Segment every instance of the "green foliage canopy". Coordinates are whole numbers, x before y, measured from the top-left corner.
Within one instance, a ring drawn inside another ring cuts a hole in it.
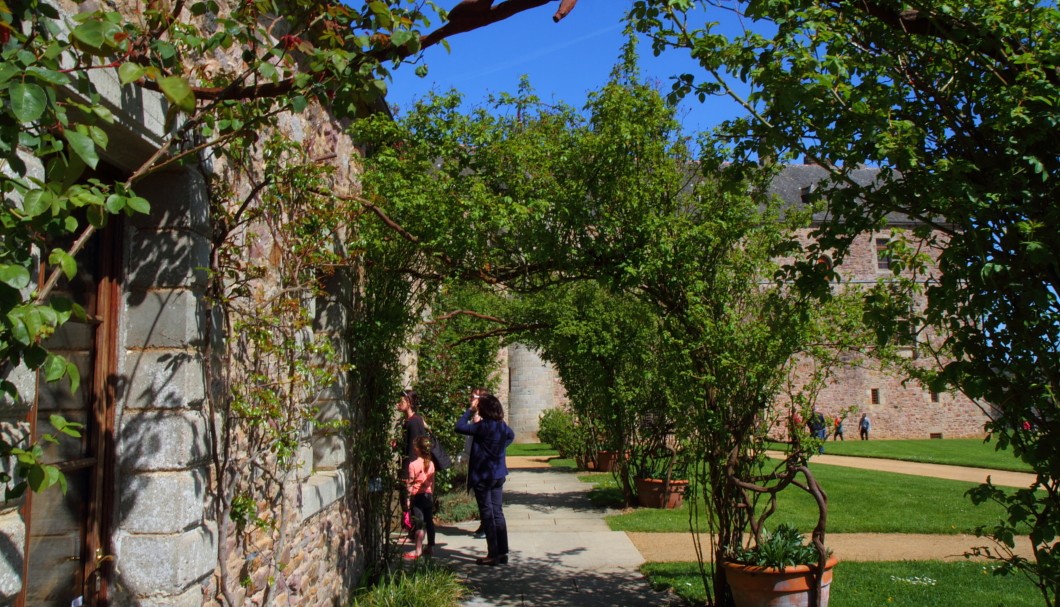
[[[1036,470],[1041,491],[1004,497],[988,486],[973,495],[976,501],[995,499],[1008,504],[1010,519],[991,531],[1005,552],[1016,524],[1029,520],[1037,550],[1035,563],[1008,554],[1008,564],[1032,575],[1050,605],[1060,602],[1060,557],[1054,547],[1060,527],[1060,440],[1060,356],[1060,276],[1056,264],[1060,247],[1056,229],[1060,144],[1055,134],[1060,121],[1060,13],[1055,2],[965,2],[901,3],[884,1],[795,3],[769,0],[746,2],[639,0],[631,13],[636,26],[653,37],[655,51],[675,48],[692,55],[703,71],[677,76],[674,96],[726,94],[743,103],[748,115],[720,126],[716,136],[732,146],[737,161],[806,155],[830,169],[833,183],[819,190],[833,220],[819,230],[819,248],[843,254],[855,236],[885,227],[889,217],[911,217],[939,235],[929,242],[938,270],[913,264],[926,288],[922,320],[945,338],[935,352],[941,364],[932,372],[916,372],[917,377],[937,390],[950,385],[997,408],[988,428],[1001,448],[1010,447]],[[754,28],[731,37],[720,34],[710,17],[728,8],[747,19]],[[848,177],[851,170],[866,164],[882,167],[881,182],[861,188]],[[896,326],[882,314],[886,331]],[[749,86],[746,97],[735,92]]]

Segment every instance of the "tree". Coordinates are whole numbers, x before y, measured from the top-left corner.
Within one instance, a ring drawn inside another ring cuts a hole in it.
[[[715,170],[714,162],[693,162],[670,105],[638,76],[634,44],[628,45],[610,83],[591,96],[584,119],[567,108],[543,107],[525,85],[517,96],[500,96],[494,112],[458,113],[459,97],[452,95],[428,99],[397,124],[371,119],[357,128],[381,144],[366,161],[366,196],[386,202],[390,217],[423,246],[421,257],[405,271],[419,279],[447,275],[499,284],[515,294],[533,294],[517,321],[545,324],[531,339],[569,372],[577,395],[598,406],[592,413],[619,436],[651,412],[653,387],[621,385],[636,373],[592,373],[609,364],[637,365],[637,353],[620,351],[634,344],[659,343],[658,389],[675,408],[674,428],[695,458],[699,482],[710,497],[706,526],[719,537],[712,550],[718,559],[740,546],[745,531],[759,537],[761,525],[747,509],[748,491],[788,486],[806,470],[803,446],[796,440],[789,458],[772,472],[762,472],[761,443],[770,425],[772,404],[785,386],[793,357],[848,326],[834,321],[840,296],[823,306],[818,295],[796,291],[780,268],[780,258],[804,259],[795,231],[808,217],[790,208],[782,215],[766,193],[770,170]],[[621,335],[624,324],[602,327],[615,312],[645,319],[640,327],[659,333],[651,339]],[[595,319],[573,321],[563,302],[591,304]],[[716,573],[713,587],[719,602],[725,601],[725,576]],[[823,554],[823,520],[814,536]],[[810,476],[806,487],[821,494]]]
[[[951,386],[999,412],[986,428],[1001,448],[1010,448],[1038,474],[1034,487],[1007,495],[987,484],[972,493],[973,501],[997,500],[1007,506],[1010,517],[989,531],[1007,564],[1001,571],[1025,572],[1039,587],[1048,605],[1060,605],[1060,555],[1054,542],[1060,529],[1060,383],[1060,306],[1057,258],[1060,246],[1056,231],[1060,144],[1054,134],[1060,121],[1060,38],[1056,35],[1060,17],[1055,1],[1008,4],[993,1],[916,3],[870,2],[736,2],[640,0],[631,13],[636,26],[653,37],[655,50],[679,49],[697,60],[704,73],[678,75],[673,95],[727,95],[742,103],[748,114],[717,129],[718,141],[731,145],[737,161],[805,156],[829,168],[833,180],[819,192],[832,219],[817,232],[820,250],[836,249],[838,263],[854,236],[885,227],[890,213],[919,220],[938,266],[913,265],[921,280],[895,283],[897,293],[910,286],[925,290],[921,319],[939,333],[942,342],[929,348],[939,365],[916,376],[937,391]],[[729,38],[701,18],[729,10],[748,20],[753,29]],[[1011,553],[1012,536],[1029,523],[1036,559],[1025,561]],[[846,174],[865,164],[881,167],[880,182],[860,188]]]
[[[150,212],[148,201],[135,192],[146,176],[181,165],[212,166],[214,179],[207,185],[212,223],[208,294],[210,334],[207,351],[210,398],[216,491],[213,518],[220,525],[218,599],[233,605],[227,575],[229,534],[261,531],[277,540],[267,558],[281,572],[284,522],[292,517],[282,502],[284,481],[307,427],[337,431],[345,420],[320,424],[315,403],[323,385],[345,370],[331,335],[319,334],[310,310],[332,281],[354,290],[363,286],[356,278],[372,274],[354,243],[358,232],[350,217],[391,230],[384,211],[349,192],[334,191],[335,174],[350,171],[350,158],[310,157],[296,142],[277,134],[298,115],[334,122],[385,110],[384,95],[391,70],[450,35],[491,24],[544,2],[516,0],[497,3],[468,0],[455,5],[450,23],[433,32],[422,3],[409,0],[377,0],[354,3],[318,0],[150,0],[134,3],[90,3],[78,6],[76,14],[62,11],[73,4],[33,0],[0,1],[0,193],[0,387],[4,401],[23,398],[11,373],[39,374],[43,380],[77,382],[77,367],[43,345],[68,320],[86,315],[55,287],[78,274],[78,252],[116,216]],[[405,287],[381,282],[378,300],[363,299],[352,304],[375,325],[354,328],[370,336],[351,357],[383,353],[361,368],[358,404],[392,399],[396,353],[404,343],[392,337],[408,329]],[[100,82],[114,83],[124,100],[160,95],[169,108],[155,149],[119,178],[102,166],[114,155],[115,118]],[[42,463],[40,445],[5,427],[0,457],[17,456],[18,466],[0,475],[12,500],[27,486],[36,491],[65,483],[59,468]],[[257,237],[273,241],[280,269],[247,257],[246,250]],[[376,406],[365,407],[366,434],[378,439],[389,421]],[[57,432],[77,436],[79,425],[54,417]],[[373,459],[362,473],[367,480],[384,465]],[[270,576],[263,602],[275,597],[276,576]],[[564,1],[556,18],[568,12],[575,2]]]

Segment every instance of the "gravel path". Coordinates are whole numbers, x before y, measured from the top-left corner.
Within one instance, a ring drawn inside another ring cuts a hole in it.
[[[986,539],[968,535],[892,534],[828,534],[827,545],[846,561],[926,560],[963,560],[964,554],[973,548],[992,544]],[[1031,474],[954,466],[905,462],[894,460],[820,455],[813,458],[814,463],[893,472],[903,474],[934,477],[978,483],[985,481],[988,475],[994,484],[1012,487],[1028,487],[1035,477]],[[647,562],[696,561],[695,547],[691,533],[651,533],[627,532],[628,536]],[[548,457],[508,457],[508,466],[515,469],[548,468]],[[1016,552],[1025,557],[1034,558],[1029,539],[1018,538]],[[705,551],[709,553],[709,545],[704,543]]]

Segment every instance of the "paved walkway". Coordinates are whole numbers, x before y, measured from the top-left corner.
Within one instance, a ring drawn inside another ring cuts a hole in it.
[[[670,598],[669,593],[653,591],[638,570],[644,559],[626,533],[611,531],[603,520],[608,511],[593,506],[587,496],[590,486],[577,480],[576,475],[544,467],[518,468],[520,464],[510,460],[513,469],[505,485],[505,511],[511,549],[509,565],[490,567],[475,565],[475,559],[486,554],[485,540],[475,540],[472,534],[478,523],[473,521],[438,528],[436,559],[454,568],[466,581],[474,596],[464,603],[465,607],[516,607],[549,606],[611,607],[615,606],[644,607],[665,605]]]
[[[548,467],[547,458],[509,457],[511,473],[505,487],[505,512],[509,528],[510,562],[507,566],[487,567],[475,565],[475,559],[486,554],[485,541],[472,538],[477,520],[438,527],[436,559],[454,568],[467,583],[473,595],[462,607],[554,607],[576,605],[583,607],[627,606],[632,607],[663,606],[674,600],[668,593],[653,591],[637,568],[646,561],[695,561],[693,541],[689,533],[629,533],[610,531],[603,519],[610,511],[592,506],[587,496],[590,486],[577,480],[577,475]],[[828,534],[828,545],[845,560],[893,560],[960,559],[969,548],[988,543],[972,536],[865,534]],[[824,455],[815,457],[813,462],[979,482],[990,475],[996,484],[1027,487],[1033,476],[987,470]],[[1029,541],[1019,549],[1029,556]]]

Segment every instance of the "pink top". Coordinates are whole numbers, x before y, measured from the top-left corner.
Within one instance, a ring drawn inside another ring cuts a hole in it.
[[[435,473],[435,466],[432,460],[421,458],[417,458],[409,464],[409,491],[411,495],[424,493],[433,494],[433,490]]]

